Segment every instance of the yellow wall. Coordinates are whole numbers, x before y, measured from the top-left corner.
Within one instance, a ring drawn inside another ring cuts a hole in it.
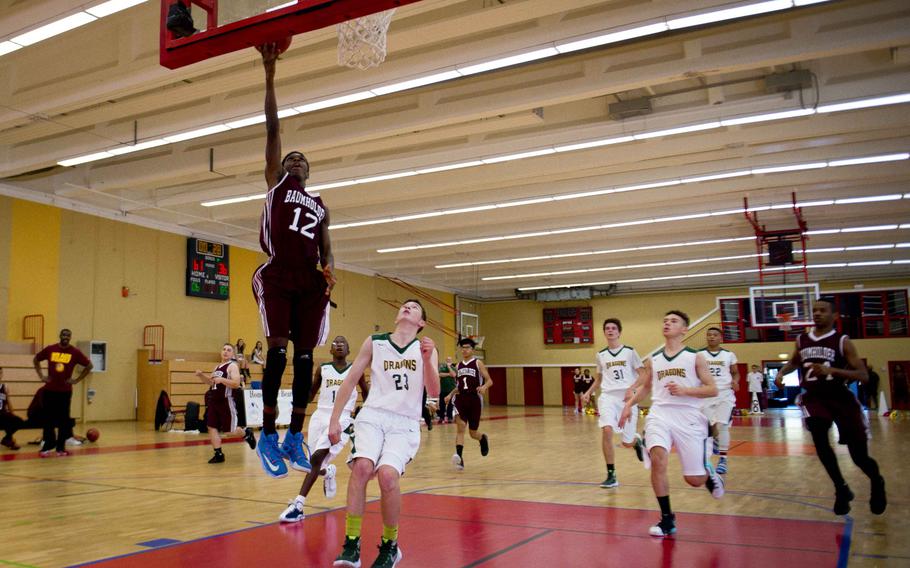
[[[671,309],[680,309],[688,313],[693,322],[715,308],[717,297],[732,297],[748,295],[747,287],[721,290],[685,291],[620,295],[593,299],[587,302],[559,302],[511,301],[484,303],[476,306],[481,318],[481,327],[486,338],[484,347],[486,364],[497,366],[543,366],[544,401],[546,405],[560,405],[561,401],[559,366],[594,368],[595,353],[606,345],[599,324],[608,317],[617,317],[623,322],[623,342],[636,348],[643,357],[661,344],[660,323],[665,312]],[[596,330],[594,346],[548,346],[543,343],[542,314],[544,307],[591,305]],[[888,360],[910,360],[910,338],[896,339],[868,339],[855,341],[861,356],[873,363],[881,379],[881,388],[891,400],[886,365]],[[726,346],[736,353],[740,362],[761,364],[761,360],[779,360],[778,354],[792,351],[792,342],[730,344]],[[844,291],[862,285],[867,289],[884,288],[908,288],[910,280],[881,280],[862,282],[835,282],[822,284],[822,291]],[[523,388],[520,369],[509,367],[508,404],[523,404]],[[704,347],[703,333],[687,339],[687,344],[695,348]],[[715,313],[706,321],[719,322],[719,316]]]
[[[53,207],[12,199],[11,209],[9,251],[9,289],[7,307],[6,333],[10,340],[18,341],[22,339],[22,319],[26,314],[45,314],[45,342],[56,336],[58,300],[60,219],[61,210]]]
[[[218,352],[222,343],[244,337],[250,353],[257,340],[264,340],[250,284],[253,272],[264,260],[264,254],[231,246],[231,300],[219,301],[185,296],[186,237],[0,196],[0,334],[0,340],[21,341],[21,317],[32,312],[45,315],[45,343],[55,342],[60,327],[72,328],[75,343],[91,340],[107,341],[108,371],[93,373],[74,393],[73,414],[91,421],[133,419],[135,415],[137,351],[142,345],[143,326],[159,323],[165,327],[165,351]],[[331,311],[331,335],[347,335],[354,355],[363,340],[376,331],[392,330],[397,309],[380,302],[378,298],[401,302],[413,294],[381,278],[340,270],[332,298],[340,307]],[[429,326],[424,333],[438,343],[441,354],[454,353],[454,339]],[[423,300],[428,316],[454,329],[454,316]],[[87,405],[83,391],[90,386],[98,392],[93,403]],[[451,293],[432,292],[438,298],[451,306],[455,300]],[[317,362],[330,359],[327,345],[316,350]],[[124,286],[130,288],[127,298],[120,294]]]

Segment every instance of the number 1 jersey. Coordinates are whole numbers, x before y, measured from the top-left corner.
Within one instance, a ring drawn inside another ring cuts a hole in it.
[[[338,371],[332,363],[324,363],[320,369],[321,379],[320,394],[317,403],[317,408],[333,410],[338,390],[349,372],[351,365],[349,364],[343,369]],[[357,398],[357,390],[355,386],[343,410],[348,413],[352,413],[355,409]]]

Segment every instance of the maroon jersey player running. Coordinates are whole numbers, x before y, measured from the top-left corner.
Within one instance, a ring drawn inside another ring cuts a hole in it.
[[[305,184],[309,176],[309,163],[300,151],[292,151],[282,158],[281,140],[274,81],[276,62],[279,54],[276,43],[269,43],[260,47],[266,78],[265,112],[267,133],[265,177],[269,186],[261,219],[260,238],[262,250],[270,257],[253,275],[253,289],[268,346],[263,381],[263,429],[257,449],[264,470],[272,477],[285,477],[289,470],[282,459],[288,459],[292,468],[308,472],[310,465],[303,451],[302,429],[313,375],[313,349],[325,342],[328,334],[329,293],[336,282],[328,228],[329,214],[320,197],[306,193]],[[295,343],[293,366],[293,408],[289,429],[280,447],[275,426],[277,414],[277,395],[287,362],[287,347],[289,339]]]
[[[482,404],[482,395],[489,390],[493,383],[483,363],[474,357],[474,349],[476,344],[471,338],[463,338],[458,342],[462,352],[462,361],[458,363],[456,374],[456,388],[446,396],[444,403],[448,404],[454,395],[454,406],[458,413],[456,420],[457,431],[456,436],[456,452],[452,457],[453,464],[460,470],[464,468],[463,449],[465,431],[467,427],[472,438],[479,441],[482,456],[486,456],[490,450],[487,435],[478,433]]]
[[[811,433],[818,457],[835,485],[835,502],[833,510],[836,515],[846,515],[850,510],[850,502],[855,497],[843,478],[828,437],[832,423],[837,423],[840,438],[846,442],[852,461],[871,479],[870,511],[875,514],[883,514],[887,504],[884,480],[875,461],[868,454],[868,427],[860,405],[854,394],[847,388],[846,383],[855,380],[865,383],[868,379],[867,370],[855,347],[846,335],[836,330],[835,325],[838,314],[832,299],[818,299],[813,306],[814,328],[797,337],[796,348],[789,361],[778,373],[775,383],[781,389],[784,375],[798,369],[802,390],[801,401],[806,427]]]

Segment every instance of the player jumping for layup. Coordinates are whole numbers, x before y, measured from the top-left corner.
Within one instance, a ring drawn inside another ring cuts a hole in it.
[[[603,488],[616,488],[619,484],[616,478],[613,439],[614,432],[618,431],[622,433],[622,443],[624,447],[633,448],[641,461],[643,449],[641,439],[637,432],[638,407],[634,406],[626,423],[620,429],[619,421],[625,400],[633,395],[631,388],[633,384],[645,382],[647,371],[635,349],[621,343],[620,338],[622,327],[621,320],[614,318],[609,318],[604,321],[603,330],[608,343],[607,347],[599,352],[596,357],[597,371],[592,385],[581,397],[586,406],[593,393],[600,389],[600,395],[597,400],[599,415],[599,425],[602,429],[602,447],[607,469],[607,477],[599,486]]]
[[[462,354],[462,361],[457,364],[456,388],[447,395],[444,402],[448,404],[454,395],[455,408],[458,412],[456,419],[456,452],[452,457],[453,464],[460,470],[464,468],[463,449],[465,431],[467,427],[472,438],[479,441],[481,456],[486,456],[489,452],[489,442],[486,434],[480,434],[478,430],[481,415],[483,394],[487,392],[492,385],[492,380],[483,363],[474,357],[474,350],[476,343],[471,338],[463,338],[459,342]]]
[[[838,314],[831,299],[818,299],[813,306],[813,329],[798,336],[795,350],[789,361],[779,372],[775,381],[778,388],[782,388],[784,376],[794,370],[799,370],[800,385],[804,390],[801,400],[806,427],[811,433],[818,457],[835,485],[834,514],[845,515],[851,510],[850,502],[854,496],[842,475],[828,437],[832,423],[836,423],[840,437],[847,445],[852,460],[871,480],[870,510],[874,514],[883,514],[887,505],[885,483],[877,464],[868,454],[868,427],[857,397],[845,386],[848,381],[857,380],[864,383],[868,380],[867,370],[855,347],[846,335],[836,330],[835,325]]]
[[[705,355],[709,370],[715,381],[719,395],[705,400],[702,409],[708,419],[714,441],[714,452],[720,456],[716,469],[718,474],[726,474],[728,466],[727,461],[727,455],[730,443],[730,423],[732,419],[732,412],[735,405],[735,392],[739,387],[739,375],[736,355],[732,352],[721,347],[722,333],[721,329],[716,327],[709,327],[706,333],[707,346],[700,351]]]
[[[306,498],[320,472],[324,477],[324,493],[327,498],[334,498],[337,490],[336,467],[331,461],[340,454],[349,439],[349,434],[344,432],[353,421],[351,415],[357,402],[357,391],[353,390],[344,407],[340,420],[342,427],[341,440],[336,444],[330,444],[328,436],[328,426],[338,391],[349,372],[352,365],[346,360],[350,350],[346,337],[338,336],[331,343],[332,362],[323,364],[316,372],[316,378],[310,398],[311,402],[318,390],[320,394],[317,405],[317,410],[311,415],[308,431],[308,437],[313,452],[311,456],[311,470],[304,479],[298,495],[280,516],[280,521],[288,523],[303,521]],[[368,397],[369,388],[365,378],[361,377],[359,384],[364,399]]]
[[[324,343],[328,333],[328,314],[329,294],[335,283],[334,265],[329,236],[329,214],[321,199],[306,192],[305,184],[309,174],[309,163],[302,153],[294,151],[281,158],[280,128],[274,84],[276,62],[279,53],[275,43],[260,47],[266,78],[265,112],[267,133],[265,177],[269,186],[261,219],[260,240],[262,249],[269,257],[267,262],[258,268],[253,277],[253,288],[268,345],[263,381],[263,429],[257,449],[265,472],[272,477],[285,477],[289,470],[282,459],[288,458],[293,469],[310,472],[310,465],[303,450],[302,430],[312,382],[314,348]],[[277,395],[287,362],[287,347],[289,339],[294,341],[293,378],[293,408],[289,429],[280,447],[275,426],[277,414]]]
[[[651,379],[635,385],[636,393],[626,403],[620,419],[620,428],[629,420],[633,406],[653,390],[652,405],[646,421],[645,435],[647,451],[645,463],[650,462],[652,487],[661,510],[661,520],[648,531],[654,537],[667,537],[676,532],[675,517],[671,510],[667,472],[670,450],[676,446],[685,482],[694,487],[706,486],[714,498],[721,498],[724,493],[724,480],[713,471],[707,459],[711,444],[707,419],[701,411],[702,399],[717,396],[717,389],[703,355],[685,346],[682,341],[688,328],[689,318],[683,311],[671,310],[665,315],[663,322],[664,348],[652,358]]]
[[[395,332],[370,336],[364,342],[347,376],[338,392],[329,427],[329,439],[334,444],[341,440],[342,428],[340,420],[347,400],[368,365],[371,369],[371,392],[353,425],[351,461],[351,476],[348,486],[344,548],[333,565],[355,568],[360,566],[360,538],[368,481],[375,475],[379,480],[383,528],[380,552],[372,567],[377,568],[393,568],[403,555],[398,545],[398,526],[401,508],[400,478],[409,462],[415,457],[420,445],[420,422],[423,406],[423,392],[425,387],[431,400],[439,396],[438,356],[433,340],[427,337],[417,340],[417,335],[427,322],[423,307],[418,300],[408,300],[398,309]]]

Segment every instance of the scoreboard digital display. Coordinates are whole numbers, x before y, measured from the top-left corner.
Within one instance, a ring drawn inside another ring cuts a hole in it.
[[[229,299],[230,278],[229,273],[229,246],[222,243],[211,242],[193,238],[187,238],[186,292],[187,296],[224,300]]]
[[[593,312],[592,307],[567,307],[565,308],[544,308],[543,315],[544,343],[548,345],[572,344],[581,345],[590,345],[594,343]]]

